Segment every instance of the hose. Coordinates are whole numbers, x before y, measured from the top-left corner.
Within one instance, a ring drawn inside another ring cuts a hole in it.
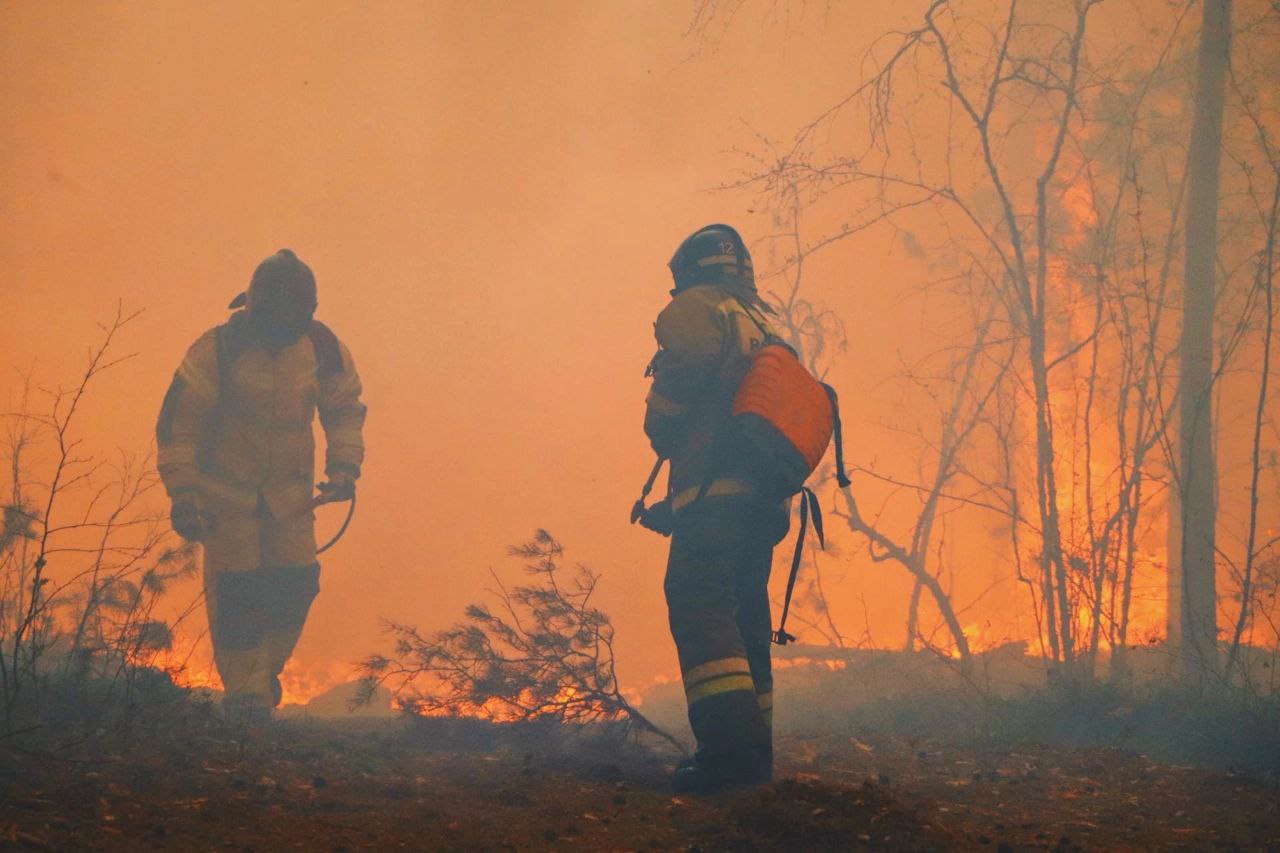
[[[356,505],[356,497],[354,492],[349,502],[349,507],[345,518],[341,526],[335,535],[325,544],[317,549],[317,555],[322,554],[327,551],[337,543],[343,536],[347,530],[354,516]]]

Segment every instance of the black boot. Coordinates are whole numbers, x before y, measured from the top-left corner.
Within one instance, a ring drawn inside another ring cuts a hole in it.
[[[772,779],[772,755],[762,753],[745,756],[712,757],[703,755],[681,761],[677,766],[672,777],[672,793],[679,794],[709,795],[732,789],[758,787],[770,783]]]

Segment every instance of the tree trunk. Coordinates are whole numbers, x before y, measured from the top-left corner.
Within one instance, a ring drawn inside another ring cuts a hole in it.
[[[1216,466],[1212,418],[1214,287],[1224,88],[1230,45],[1231,0],[1205,0],[1198,58],[1193,120],[1188,155],[1188,204],[1182,334],[1180,352],[1179,516],[1174,520],[1180,526],[1178,572],[1179,604],[1176,612],[1180,630],[1180,655],[1183,673],[1201,680],[1218,667],[1215,582]]]

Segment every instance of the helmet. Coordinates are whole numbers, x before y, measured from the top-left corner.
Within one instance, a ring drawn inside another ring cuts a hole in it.
[[[248,290],[235,298],[228,307],[233,309],[244,307],[251,327],[264,342],[280,346],[289,344],[301,337],[310,326],[317,304],[317,291],[315,278],[310,268],[289,249],[282,249],[260,263],[253,274]]]
[[[756,289],[751,257],[741,237],[734,228],[723,224],[711,224],[691,234],[678,248],[669,263],[677,292],[698,284],[712,284],[743,288],[754,294]]]

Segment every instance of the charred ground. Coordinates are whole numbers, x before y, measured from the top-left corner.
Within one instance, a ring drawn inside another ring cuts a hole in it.
[[[676,755],[597,728],[575,729],[553,724],[497,724],[471,719],[313,719],[301,714],[261,726],[223,719],[214,703],[163,690],[122,717],[87,726],[80,718],[8,738],[0,746],[0,845],[5,849],[315,849],[661,849],[740,850],[802,849],[1274,849],[1280,846],[1280,816],[1275,779],[1264,770],[1185,765],[1127,748],[1101,745],[1115,733],[1080,736],[1086,721],[1113,713],[1101,697],[1076,712],[1077,729],[1057,729],[1043,699],[1004,700],[984,731],[962,725],[977,719],[956,693],[886,697],[854,707],[841,719],[800,715],[810,683],[832,696],[854,683],[872,684],[865,666],[839,671],[798,666],[781,669],[780,684],[795,700],[780,721],[777,782],[764,789],[699,798],[672,798],[665,780]],[[1033,713],[1045,726],[1039,738],[1014,722]]]

